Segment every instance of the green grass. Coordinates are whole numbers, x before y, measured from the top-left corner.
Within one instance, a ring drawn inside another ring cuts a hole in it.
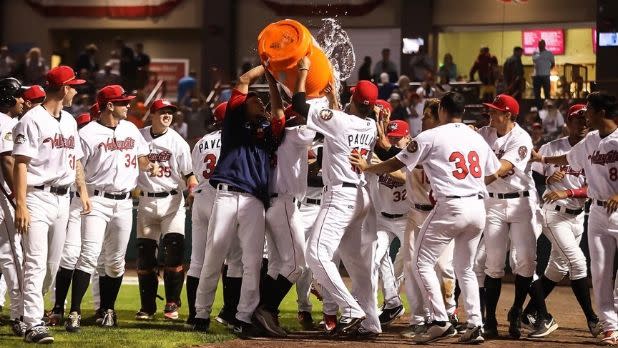
[[[180,320],[175,322],[165,321],[162,312],[164,304],[162,300],[157,300],[158,312],[155,320],[151,322],[135,321],[134,316],[140,305],[139,293],[137,285],[123,285],[118,298],[116,306],[119,318],[119,327],[115,329],[106,329],[97,327],[91,319],[94,313],[90,288],[84,300],[83,311],[82,329],[80,333],[69,334],[65,331],[63,326],[50,328],[55,339],[53,347],[103,347],[107,348],[136,347],[144,348],[151,347],[161,348],[174,347],[185,347],[228,340],[236,338],[228,330],[212,320],[210,332],[205,334],[186,329],[183,325],[188,313],[188,307],[183,305],[180,310]],[[297,310],[295,289],[293,287],[281,306],[280,320],[283,327],[290,330],[301,330],[296,318]],[[34,347],[30,344],[24,343],[22,338],[13,336],[9,325],[0,326],[0,347]],[[222,289],[220,284],[212,312],[213,318],[219,311],[222,305]],[[314,303],[314,321],[321,317],[321,304],[312,296]],[[164,294],[164,289],[160,285],[158,294]],[[183,290],[182,300],[186,300],[186,295]],[[46,309],[52,306],[46,300]]]

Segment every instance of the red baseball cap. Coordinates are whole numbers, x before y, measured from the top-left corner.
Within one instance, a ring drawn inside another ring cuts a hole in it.
[[[513,116],[517,116],[519,113],[519,103],[512,97],[505,94],[501,94],[496,96],[492,103],[483,103],[486,107],[500,111],[505,112],[510,112]]]
[[[157,111],[166,108],[171,109],[174,113],[177,109],[178,108],[169,101],[165,99],[156,99],[151,106],[150,111],[151,113],[155,113]]]
[[[107,85],[100,90],[97,94],[97,102],[99,106],[105,105],[109,102],[127,102],[136,97],[127,94],[121,85]]]
[[[409,127],[408,123],[402,120],[393,120],[388,123],[386,131],[386,136],[389,137],[404,137],[408,135],[409,135]]]
[[[82,127],[83,126],[91,121],[91,117],[90,113],[83,113],[76,117],[76,120],[78,127]]]
[[[371,82],[367,80],[360,80],[357,84],[352,93],[353,93],[352,99],[357,102],[366,105],[372,106],[375,104],[378,97],[378,89],[376,85]]]
[[[22,96],[24,100],[32,101],[46,97],[46,94],[43,88],[39,85],[35,85],[31,86],[23,92]]]
[[[77,79],[74,71],[71,67],[67,66],[59,66],[50,70],[47,74],[47,84],[50,86],[54,86],[59,87],[65,85],[78,85],[83,84],[87,81],[82,79]]]
[[[569,109],[567,113],[567,119],[569,120],[573,118],[579,117],[583,117],[585,113],[586,109],[586,105],[584,104],[573,104]]]
[[[381,106],[385,109],[388,109],[392,114],[393,109],[392,105],[387,101],[381,99],[377,99],[375,102],[375,104]]]
[[[214,116],[216,122],[223,122],[226,112],[228,102],[227,101],[220,104],[216,107],[215,108],[213,112]]]

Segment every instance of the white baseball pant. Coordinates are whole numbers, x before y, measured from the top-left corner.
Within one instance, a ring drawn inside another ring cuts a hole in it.
[[[312,305],[310,299],[310,292],[313,276],[309,267],[306,267],[297,281],[296,286],[298,311],[312,312]],[[318,214],[320,210],[320,205],[316,204],[308,203],[304,200],[300,203],[299,211],[304,231],[305,241],[308,241],[310,233],[313,229]],[[325,295],[321,293],[323,297]]]
[[[618,330],[618,314],[615,306],[614,293],[615,288],[614,277],[614,259],[618,242],[618,213],[608,214],[606,208],[598,205],[597,200],[593,200],[588,222],[588,242],[590,254],[590,261],[593,286],[594,301],[598,311],[600,321],[604,331],[614,331]]]
[[[493,278],[502,278],[505,273],[505,262],[510,243],[512,251],[513,273],[525,277],[531,277],[535,274],[536,262],[536,242],[538,235],[536,231],[540,232],[537,213],[538,209],[535,195],[528,197],[506,199],[486,198],[486,221],[484,233],[485,245],[487,254],[485,268],[485,273]]]
[[[185,234],[185,222],[186,216],[185,201],[182,192],[164,197],[153,197],[141,196],[139,200],[137,216],[137,238],[145,238],[154,240],[158,242],[165,234],[172,233]]]
[[[82,247],[76,268],[91,275],[96,268],[99,275],[117,278],[123,275],[125,271],[125,257],[132,226],[132,214],[133,204],[131,198],[117,200],[100,196],[90,195],[92,211],[82,217]]]
[[[2,278],[0,281],[0,286],[3,290],[0,294],[2,301],[2,306],[4,306],[4,299],[7,291],[10,299],[10,319],[20,319],[23,314],[23,298],[21,289],[23,255],[22,246],[22,235],[16,232],[14,225],[14,210],[7,199],[4,194],[0,194],[0,269],[2,273]]]
[[[438,277],[435,271],[435,267],[438,258],[451,241],[455,240],[454,253],[454,269],[462,291],[462,296],[468,324],[477,326],[482,324],[477,280],[472,268],[475,255],[485,223],[484,208],[484,201],[475,196],[467,198],[449,199],[438,202],[423,224],[415,244],[415,252],[412,263],[413,270],[424,298],[428,299],[430,313],[435,321],[449,321],[448,314],[446,310]]]
[[[235,237],[239,238],[243,269],[240,301],[237,308],[236,318],[247,323],[251,322],[252,316],[259,303],[259,294],[260,272],[265,236],[265,214],[262,202],[250,194],[228,191],[223,184],[219,184],[209,225],[204,262],[201,272],[196,297],[196,318],[209,319],[217,287],[221,268]]]
[[[316,279],[325,291],[329,293],[338,305],[342,316],[354,318],[366,318],[361,324],[366,330],[377,333],[381,332],[377,309],[377,271],[374,260],[376,244],[375,214],[371,205],[368,192],[365,187],[356,188],[352,187],[326,187],[322,197],[322,205],[313,231],[308,242],[306,255],[308,263]],[[337,250],[352,280],[352,292],[348,291],[336,265],[333,261],[334,254]]]
[[[430,212],[413,209],[407,214],[407,221],[402,248],[404,259],[404,271],[406,295],[411,310],[410,323],[412,325],[424,324],[429,315],[429,311],[423,300],[421,291],[413,272],[412,263],[412,257],[415,252],[415,244],[421,227]]]
[[[377,269],[382,282],[385,309],[389,309],[401,306],[402,303],[399,294],[399,274],[395,274],[395,269],[389,252],[390,246],[395,237],[399,238],[400,242],[404,240],[404,236],[407,220],[404,216],[397,218],[392,218],[384,217],[381,213],[377,213],[377,243],[375,259]]]
[[[555,204],[545,204],[542,211],[544,217],[543,228],[543,232],[550,241],[552,245],[551,253],[545,273],[547,278],[557,283],[568,273],[571,280],[581,279],[587,277],[587,271],[586,258],[579,245],[584,231],[584,214],[583,212],[578,215],[569,214],[565,212],[560,212],[555,210]]]
[[[4,278],[0,279],[0,307],[4,307],[5,303],[5,299],[7,291],[8,290],[6,282]],[[10,318],[13,319],[15,318]]]
[[[52,277],[47,278],[45,273],[53,271],[55,276],[60,259],[69,213],[69,198],[68,194],[60,196],[49,192],[28,187],[26,198],[26,203],[30,216],[30,224],[27,233],[23,235],[22,243],[24,252],[23,304],[24,308],[23,321],[30,328],[41,324],[44,313],[44,295],[45,285],[50,285]]]

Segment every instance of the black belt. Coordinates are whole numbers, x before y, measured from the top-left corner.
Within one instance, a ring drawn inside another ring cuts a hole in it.
[[[503,193],[489,193],[489,197],[501,199],[508,199],[524,197],[529,197],[530,195],[529,191],[525,191],[521,192]]]
[[[228,184],[220,183],[215,186],[214,186],[217,190],[221,190],[225,191],[243,193],[250,193],[246,191],[234,186]]]
[[[455,196],[457,195],[451,196],[446,196],[447,199],[456,199],[467,198],[475,196],[477,196],[478,199],[483,199],[483,196],[479,194],[470,194],[472,195],[462,196]]]
[[[304,203],[316,205],[321,205],[321,199],[316,199],[306,198],[304,201]]]
[[[414,208],[418,210],[425,211],[431,211],[434,207],[432,205],[414,204]]]
[[[392,219],[400,218],[404,216],[403,214],[390,214],[385,212],[381,212],[381,215],[387,218]]]
[[[131,196],[130,192],[115,194],[105,192],[97,190],[94,190],[94,195],[97,196],[102,196],[105,198],[116,200],[122,200],[127,199]]]
[[[605,207],[606,202],[604,201],[599,200],[595,200],[596,205],[598,206]]]
[[[357,188],[358,186],[357,184],[345,182],[343,184],[342,182],[342,187],[346,187]]]
[[[172,190],[168,192],[140,192],[140,196],[154,197],[158,198],[162,198],[167,197],[171,195],[175,195],[178,194],[178,191],[174,190]]]
[[[562,206],[556,205],[555,207],[555,211],[562,212],[573,215],[578,215],[583,212],[583,209],[570,209]]]
[[[64,195],[68,193],[69,191],[70,186],[59,187],[53,186],[39,185],[41,186],[33,186],[35,189],[47,191],[53,194],[60,195]],[[49,187],[49,190],[46,190],[46,187]]]

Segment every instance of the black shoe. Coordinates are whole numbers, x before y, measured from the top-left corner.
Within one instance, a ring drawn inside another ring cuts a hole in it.
[[[312,317],[311,313],[307,311],[299,311],[297,317],[298,321],[302,327],[304,331],[310,331],[315,330],[315,326]]]
[[[521,310],[516,308],[511,308],[508,313],[507,317],[509,322],[509,337],[513,339],[519,339],[521,336]]]
[[[475,327],[468,327],[463,335],[459,338],[458,342],[464,344],[479,344],[484,342],[484,339],[482,335],[483,331],[480,325]]]
[[[551,315],[549,318],[543,318],[537,321],[535,326],[536,330],[530,333],[529,333],[528,337],[533,338],[541,338],[547,336],[558,328],[558,324]]]
[[[79,332],[80,330],[81,315],[74,311],[72,313],[71,311],[65,322],[65,328],[67,332]]]
[[[254,320],[273,337],[287,337],[287,332],[278,324],[278,315],[269,311],[262,307],[258,307],[254,313]]]
[[[491,319],[487,318],[485,323],[483,327],[483,337],[486,339],[494,339],[499,337],[499,335],[497,327],[497,323],[496,319]]]
[[[347,337],[354,340],[371,340],[377,338],[379,335],[379,333],[373,332],[368,330],[361,326],[359,326],[356,331],[353,332]]]
[[[192,329],[195,331],[204,332],[208,332],[210,324],[210,319],[196,318],[193,319],[193,324]]]
[[[251,323],[247,323],[239,320],[237,320],[233,329],[233,333],[240,338],[244,339],[248,339],[261,336],[262,333],[261,330]]]
[[[99,325],[101,324],[105,315],[105,311],[104,311],[100,308],[98,308],[95,312],[94,317],[95,323]]]
[[[336,327],[334,331],[335,334],[344,335],[348,335],[357,330],[361,324],[365,317],[361,318],[356,318],[346,317],[342,316],[339,320]]]
[[[115,311],[111,309],[108,309],[105,313],[103,318],[100,324],[98,324],[102,327],[109,327],[109,328],[118,326],[117,317],[117,315]]]
[[[11,321],[11,325],[12,331],[14,335],[20,337],[24,337],[27,327],[27,325],[22,321],[18,319],[15,319]]]
[[[230,329],[233,329],[235,325],[234,325],[236,320],[235,318],[235,314],[222,309],[219,313],[215,319],[217,322],[224,326],[225,326]]]
[[[530,331],[535,331],[535,325],[538,320],[537,316],[536,318],[536,313],[522,313],[521,318],[521,326]]]
[[[382,312],[379,317],[380,324],[383,326],[387,326],[390,324],[399,317],[404,314],[405,310],[403,306],[404,305],[401,305],[396,307],[388,309],[384,308],[383,308]]]
[[[416,335],[413,339],[415,343],[420,344],[424,344],[443,339],[454,336],[458,333],[456,331],[450,322],[441,322],[444,324],[440,324],[434,321],[428,325],[426,331],[422,333]]]
[[[142,321],[149,321],[154,319],[155,314],[154,312],[152,313],[149,312],[144,310],[141,310],[137,312],[135,316],[135,320]]]
[[[29,343],[46,344],[53,343],[55,339],[51,335],[47,326],[43,325],[38,325],[40,326],[35,326],[25,332],[24,341]]]

